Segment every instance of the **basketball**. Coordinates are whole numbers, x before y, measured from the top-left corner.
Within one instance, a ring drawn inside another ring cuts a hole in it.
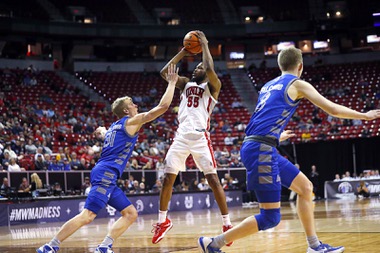
[[[187,51],[193,54],[197,54],[201,52],[202,52],[202,48],[196,32],[194,31],[189,31],[185,36],[183,40],[183,45]]]

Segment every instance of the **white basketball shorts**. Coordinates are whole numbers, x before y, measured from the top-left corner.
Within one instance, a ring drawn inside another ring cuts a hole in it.
[[[210,138],[210,134],[207,132],[203,132],[195,135],[191,134],[185,135],[177,133],[176,137],[174,139],[172,144],[169,149],[165,159],[165,173],[174,174],[178,174],[179,171],[185,171],[186,169],[185,163],[188,156],[192,154],[194,160],[198,168],[206,175],[211,173],[216,174],[216,162]]]

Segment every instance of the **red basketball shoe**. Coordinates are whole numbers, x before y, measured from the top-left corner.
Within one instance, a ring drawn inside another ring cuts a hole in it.
[[[223,225],[222,232],[225,232],[232,228],[234,226],[230,225],[226,226],[227,225]],[[233,243],[234,242],[230,242],[227,244],[225,245],[228,246],[228,247],[232,245]]]
[[[166,221],[162,223],[158,223],[153,225],[154,228],[153,228],[151,232],[154,233],[152,240],[152,244],[156,244],[161,241],[167,232],[171,229],[173,225],[170,219],[166,218]]]

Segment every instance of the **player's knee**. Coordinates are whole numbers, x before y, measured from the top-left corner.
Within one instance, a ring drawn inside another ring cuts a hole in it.
[[[301,193],[300,191],[299,195],[309,196],[310,195],[311,197],[313,190],[313,185],[311,181],[308,181],[308,182],[302,185],[301,188]]]
[[[276,209],[260,209],[260,214],[259,214],[255,216],[258,226],[259,230],[266,230],[277,226],[281,220],[281,217],[280,208]]]
[[[128,208],[126,214],[126,215],[128,218],[130,220],[134,222],[137,218],[138,217],[138,213],[136,209],[132,206],[131,207],[133,208]]]
[[[85,225],[90,223],[95,219],[96,215],[94,212],[87,210],[86,210],[80,214],[81,216],[82,223],[85,224]]]
[[[218,178],[216,174],[208,174],[207,176],[206,174],[207,181],[209,185],[213,190],[214,187],[218,187],[219,185],[221,186]]]

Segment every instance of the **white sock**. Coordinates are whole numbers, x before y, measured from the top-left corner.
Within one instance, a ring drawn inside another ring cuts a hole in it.
[[[103,241],[100,245],[100,247],[112,247],[112,245],[114,241],[111,237],[107,236],[106,236]]]
[[[224,226],[228,226],[232,225],[231,223],[229,214],[225,214],[227,215],[222,215],[222,219],[223,223]]]
[[[166,221],[167,213],[169,211],[163,211],[159,210],[159,212],[158,223],[162,223]]]
[[[59,246],[61,242],[55,237],[48,243],[51,247],[59,247]]]
[[[308,235],[307,240],[309,247],[314,248],[318,247],[320,244],[320,242],[317,236],[309,236]]]

